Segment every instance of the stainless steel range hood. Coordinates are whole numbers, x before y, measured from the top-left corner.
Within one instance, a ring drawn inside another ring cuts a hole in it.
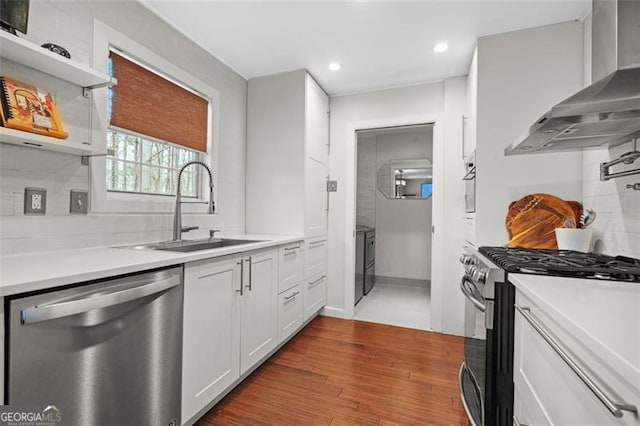
[[[597,82],[554,106],[530,127],[527,132],[505,149],[505,155],[513,155],[539,152],[568,151],[618,145],[640,136],[640,0],[593,0],[592,50],[592,79]]]

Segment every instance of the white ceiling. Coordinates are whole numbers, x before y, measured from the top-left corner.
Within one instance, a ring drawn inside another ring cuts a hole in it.
[[[380,1],[315,1],[293,0],[286,1],[140,0],[147,7],[246,78],[304,68],[308,69],[330,95],[360,92],[392,87],[405,86],[467,74],[476,39],[481,36],[583,18],[591,8],[591,0],[500,0]],[[434,45],[442,41],[449,43],[449,50],[438,55],[433,50]],[[331,61],[340,62],[342,69],[336,72],[328,70]]]

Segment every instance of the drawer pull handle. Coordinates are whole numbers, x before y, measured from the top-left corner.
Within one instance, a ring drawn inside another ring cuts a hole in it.
[[[285,247],[284,250],[286,252],[292,252],[300,248],[299,244],[298,246],[290,247]]]
[[[309,283],[309,287],[315,286],[316,285],[326,278],[326,275],[324,275]]]
[[[312,245],[324,244],[327,241],[325,240],[321,240],[319,241],[309,242],[310,247]]]
[[[550,346],[602,403],[610,411],[613,416],[619,418],[623,416],[623,410],[635,413],[639,412],[637,407],[633,405],[624,403],[615,403],[582,369],[538,322],[532,314],[530,307],[522,307],[516,304],[515,308]]]
[[[295,292],[289,296],[285,297],[284,298],[285,301],[287,301],[295,299],[295,296],[299,294],[299,292]]]

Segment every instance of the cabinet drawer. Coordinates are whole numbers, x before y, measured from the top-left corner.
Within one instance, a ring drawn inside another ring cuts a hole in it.
[[[278,294],[297,285],[301,287],[304,276],[304,260],[303,241],[295,243],[279,248],[279,271]]]
[[[305,280],[304,293],[304,321],[306,321],[315,315],[326,303],[326,296],[327,290],[326,275],[322,274]]]
[[[303,297],[300,286],[295,286],[279,295],[278,320],[278,343],[281,343],[298,330],[302,326],[303,320]]]
[[[319,275],[326,275],[327,265],[327,242],[325,237],[318,239],[311,239],[306,241],[305,264],[305,278],[308,278]]]
[[[572,370],[545,339],[539,334],[520,312],[516,311],[515,319],[514,376],[515,393],[514,398],[514,411],[522,424],[543,424],[562,425],[569,424],[592,425],[638,425],[638,421],[633,414],[625,411],[621,418],[616,418]],[[605,364],[564,329],[556,323],[542,310],[518,294],[516,301],[517,305],[530,307],[531,316],[544,330],[594,382],[610,396],[619,401],[635,403],[638,397]]]

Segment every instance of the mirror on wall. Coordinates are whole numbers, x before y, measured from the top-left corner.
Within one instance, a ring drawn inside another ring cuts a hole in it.
[[[378,169],[377,176],[377,188],[387,199],[427,199],[431,197],[433,188],[432,180],[433,178],[433,167],[431,163],[428,159],[415,159],[413,160],[390,160],[386,162]]]

